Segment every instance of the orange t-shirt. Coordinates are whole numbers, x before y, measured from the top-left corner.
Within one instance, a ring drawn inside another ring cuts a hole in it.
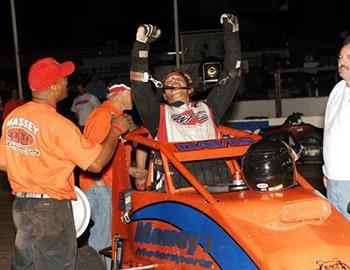
[[[11,99],[7,101],[4,106],[2,118],[2,121],[4,121],[7,115],[16,108],[24,104],[25,103],[24,101],[19,99],[15,100],[13,99]]]
[[[91,112],[85,122],[84,136],[92,142],[101,143],[105,140],[110,130],[111,124],[111,120],[112,114],[120,116],[123,112],[119,109],[109,101],[107,100],[100,105]],[[94,184],[94,180],[86,174],[82,173],[80,176],[80,187],[84,192],[91,188]],[[103,170],[102,178],[109,187],[113,186],[112,185],[112,167],[110,161]]]
[[[5,164],[9,180],[14,193],[19,192],[30,192],[46,194],[55,199],[76,199],[74,188],[74,180],[73,171],[76,164],[85,171],[98,156],[102,149],[101,145],[89,141],[81,134],[79,130],[72,122],[56,112],[54,108],[48,105],[33,102],[29,102],[17,108],[9,114],[2,126],[2,136],[0,142],[0,163]]]

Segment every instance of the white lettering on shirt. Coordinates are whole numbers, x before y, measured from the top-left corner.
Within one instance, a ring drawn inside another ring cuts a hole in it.
[[[35,136],[39,131],[39,128],[31,121],[25,118],[21,117],[19,118],[13,118],[8,120],[7,123],[7,127],[16,126],[24,128],[31,132],[32,133],[33,131]]]

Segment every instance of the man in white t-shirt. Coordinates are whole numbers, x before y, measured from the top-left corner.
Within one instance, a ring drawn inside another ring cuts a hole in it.
[[[336,208],[350,221],[350,215],[347,211],[347,206],[350,200],[350,162],[349,158],[350,146],[350,142],[349,138],[350,134],[350,43],[345,43],[340,51],[338,61],[338,71],[343,80],[336,84],[329,97],[325,113],[324,132],[323,151],[324,163],[323,167],[324,183],[327,189],[327,197]]]
[[[77,121],[81,131],[82,129],[83,131],[84,127],[85,121],[90,112],[99,105],[100,105],[100,102],[97,97],[92,94],[88,93],[87,93],[85,84],[81,82],[79,82],[76,87],[77,90],[79,94],[78,96],[74,98],[71,108],[71,111],[75,113],[75,116]]]

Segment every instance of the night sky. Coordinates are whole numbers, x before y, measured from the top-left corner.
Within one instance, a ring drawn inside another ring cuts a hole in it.
[[[73,49],[92,46],[107,40],[116,40],[121,44],[130,44],[134,39],[136,29],[139,24],[144,22],[156,24],[163,29],[162,39],[163,43],[173,36],[173,0],[136,1],[104,0],[58,0],[39,1],[15,0],[20,48],[23,53],[29,53],[48,50]],[[272,41],[293,42],[297,47],[303,46],[307,50],[326,50],[339,42],[339,33],[342,28],[350,28],[349,12],[350,8],[350,1],[318,1],[314,0],[302,1],[289,0],[288,10],[279,10],[282,0],[178,0],[179,16],[179,31],[211,29],[220,27],[218,20],[221,13],[226,10],[235,11],[240,15],[241,37],[244,50],[252,50],[260,46],[278,46]],[[11,19],[10,0],[0,0],[0,55],[13,55],[13,43]],[[271,44],[255,42],[262,39],[271,40]],[[328,52],[334,54],[333,50]]]

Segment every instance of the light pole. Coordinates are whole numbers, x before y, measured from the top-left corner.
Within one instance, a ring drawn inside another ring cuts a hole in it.
[[[180,69],[180,62],[179,45],[179,36],[178,19],[178,11],[177,0],[173,0],[174,18],[174,26],[175,38],[175,42],[176,60],[176,68],[179,69]]]
[[[11,6],[11,11],[12,23],[14,42],[15,52],[16,66],[17,76],[18,86],[19,96],[22,101],[23,99],[23,91],[22,82],[21,69],[19,53],[18,39],[17,32],[16,14],[15,7],[15,0],[10,0]]]

